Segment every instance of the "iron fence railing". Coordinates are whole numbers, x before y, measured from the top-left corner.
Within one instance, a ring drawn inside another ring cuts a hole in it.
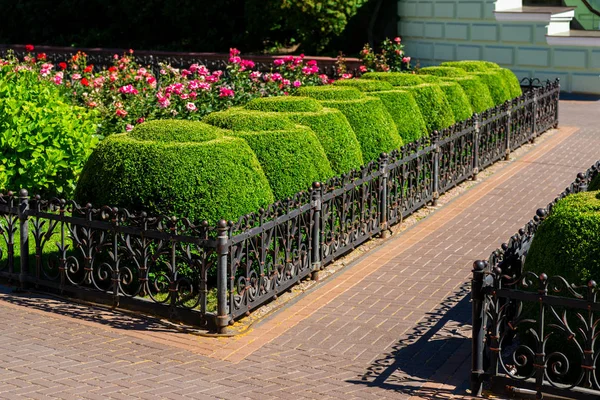
[[[435,203],[440,194],[468,179],[490,164],[505,157],[513,150],[558,123],[559,81],[528,89],[522,96],[406,146],[371,162],[361,169],[320,183],[288,200],[275,203],[259,212],[241,217],[237,222],[222,221],[215,227],[206,223],[194,224],[184,219],[151,216],[111,207],[98,208],[57,199],[47,200],[29,196],[26,191],[0,196],[0,275],[27,285],[62,291],[96,301],[106,301],[187,321],[223,332],[229,323],[274,298],[290,287],[376,235],[384,235],[390,227],[428,203]]]
[[[513,395],[528,392],[541,399],[544,393],[564,398],[583,399],[600,399],[599,353],[597,344],[600,304],[597,284],[590,280],[587,285],[577,286],[559,276],[549,276],[524,270],[524,263],[535,232],[557,202],[570,194],[587,190],[589,183],[600,172],[600,160],[584,173],[580,173],[572,184],[544,209],[538,209],[536,216],[497,250],[493,252],[487,261],[475,261],[473,270],[472,289],[473,328],[472,335],[472,370],[471,381],[473,395],[481,395],[483,382],[490,382],[492,391]]]

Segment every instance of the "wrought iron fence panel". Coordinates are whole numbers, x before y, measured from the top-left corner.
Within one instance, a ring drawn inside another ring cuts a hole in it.
[[[478,169],[482,170],[488,166],[506,156],[507,144],[507,137],[509,117],[508,108],[504,105],[500,105],[492,109],[485,111],[481,114],[481,125],[478,140]]]
[[[311,259],[314,209],[311,207],[309,194],[302,193],[293,201],[275,203],[259,214],[252,214],[242,218],[229,229],[233,232],[240,232],[231,238],[228,277],[228,296],[229,312],[232,318],[237,318],[278,295],[311,273]],[[244,232],[242,228],[257,225]]]
[[[0,274],[4,274],[7,278],[14,278],[13,274],[19,271],[19,266],[15,265],[15,248],[18,244],[16,239],[17,237],[19,223],[18,214],[18,200],[11,192],[6,195],[0,194],[0,261]]]
[[[535,136],[534,127],[534,95],[533,91],[527,91],[520,97],[512,101],[511,111],[510,132],[510,149],[513,150],[532,140]]]
[[[440,194],[445,192],[464,181],[473,175],[473,168],[474,148],[476,124],[477,119],[475,117],[468,120],[456,124],[449,128],[442,131],[440,135],[438,144],[439,160],[439,170],[438,174]]]
[[[329,180],[324,186],[321,206],[320,245],[322,263],[327,263],[340,256],[377,234],[381,231],[380,223],[380,203],[382,180],[382,173],[377,162],[372,162],[360,170],[342,177]]]
[[[548,81],[545,87],[542,87],[533,89],[537,101],[536,102],[535,124],[536,128],[535,134],[537,136],[542,133],[553,127],[556,127],[558,123],[558,101],[560,90],[560,86],[558,81],[552,82]]]

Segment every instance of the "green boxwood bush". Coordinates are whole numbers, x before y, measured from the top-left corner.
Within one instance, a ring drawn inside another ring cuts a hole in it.
[[[420,69],[419,73],[425,75],[431,75],[441,77],[460,77],[469,75],[464,69],[454,67],[434,66],[430,66],[432,67],[427,67]]]
[[[422,83],[437,83],[435,84],[442,82],[442,78],[437,76],[431,75],[419,75],[420,79],[424,82]]]
[[[600,280],[600,192],[583,192],[570,195],[556,203],[550,214],[541,224],[535,234],[529,251],[526,258],[525,270],[540,273],[545,272],[548,276],[559,275],[565,277],[569,283],[581,284],[585,283],[590,279]]]
[[[519,80],[516,76],[510,69],[501,68],[496,70],[503,78],[508,88],[510,97],[515,98],[522,96],[522,91]]]
[[[344,79],[335,81],[333,85],[336,86],[352,87],[357,89],[363,92],[369,92],[389,90],[393,90],[394,87],[388,82],[379,80],[359,79]]]
[[[424,81],[420,76],[410,73],[384,72],[369,72],[362,75],[361,79],[374,80],[380,80],[385,81],[395,86],[410,86],[422,84]]]
[[[405,90],[393,90],[389,91],[381,91],[368,93],[372,96],[378,97],[382,102],[392,117],[397,128],[399,134],[405,144],[416,140],[422,137],[427,136],[428,132],[422,115],[418,105],[410,92]]]
[[[276,96],[274,97],[266,97],[254,99],[245,105],[246,109],[258,111],[283,112],[318,112],[323,108],[319,103],[313,99],[307,97],[285,96]]]
[[[456,82],[461,86],[469,99],[474,112],[480,113],[495,106],[487,85],[482,82],[478,77],[470,75],[469,76],[454,78],[443,78],[444,81]]]
[[[85,165],[74,195],[77,201],[84,204],[89,202],[98,206],[111,205],[156,213],[185,217],[195,220],[207,220],[212,223],[222,218],[235,220],[241,215],[255,211],[274,201],[274,196],[257,157],[243,139],[223,136],[229,132],[198,122],[162,120],[149,122],[139,125],[131,133],[112,135],[104,140],[94,151]]]
[[[473,115],[473,110],[469,99],[462,88],[458,83],[449,81],[438,83],[444,93],[451,107],[455,121],[463,121],[469,118]]]
[[[51,82],[39,79],[35,71],[22,70],[17,72],[13,71],[14,66],[6,65],[0,73],[0,154],[0,191],[26,189],[32,194],[51,196],[71,197],[84,164],[99,140],[96,135],[99,119],[94,111],[71,105],[63,96],[58,87]]]
[[[325,108],[318,112],[293,112],[289,113],[279,112],[260,112],[242,109],[231,109],[227,111],[213,113],[207,116],[204,121],[213,125],[237,131],[263,131],[286,130],[294,129],[298,123],[312,129],[321,143],[328,158],[334,173],[339,174],[345,173],[352,169],[359,168],[363,162],[361,149],[353,130],[344,116],[339,110]]]
[[[453,67],[460,68],[466,71],[471,72],[482,72],[491,69],[496,69],[501,67],[496,63],[487,61],[477,60],[464,60],[462,61],[450,61],[441,63],[441,66]]]
[[[338,109],[344,114],[353,129],[360,144],[364,162],[368,162],[377,159],[382,152],[389,152],[402,146],[403,143],[393,119],[380,99],[367,96],[353,88],[334,87],[312,87],[299,90],[300,95],[318,98],[328,98],[332,100],[322,100],[321,103],[326,107]]]
[[[482,82],[487,85],[495,105],[503,104],[506,101],[511,99],[511,95],[508,86],[500,72],[499,73],[497,69],[495,70],[492,69],[484,72],[473,72],[472,75],[476,76],[481,79]]]
[[[455,123],[454,115],[446,96],[438,84],[422,84],[415,86],[408,86],[404,88],[412,94],[419,107],[429,133],[435,130],[441,130],[447,128]]]
[[[292,196],[300,191],[308,190],[314,182],[320,182],[326,180],[334,175],[324,150],[313,131],[305,126],[289,130],[271,131],[234,131],[231,135],[244,139],[257,156],[271,187],[276,200],[280,200]]]

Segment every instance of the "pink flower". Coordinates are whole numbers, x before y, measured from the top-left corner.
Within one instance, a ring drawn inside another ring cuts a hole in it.
[[[92,101],[88,103],[88,105],[90,108],[94,108],[97,107],[97,103],[94,101]]]
[[[119,59],[119,55],[118,54],[114,54],[113,57],[113,59],[118,60]]]
[[[192,72],[188,70],[184,69],[183,71],[182,69],[181,75],[184,77],[186,77],[192,74]]]
[[[187,100],[189,97],[189,95],[185,93],[184,93],[180,95],[180,98],[183,100]]]
[[[403,63],[410,63],[411,59],[411,57],[403,57],[402,60]]]
[[[229,58],[229,62],[235,64],[239,64],[241,62],[241,58],[237,56],[234,56]]]
[[[53,80],[56,85],[58,85],[62,84],[63,78],[63,73],[61,72],[57,72],[53,79]]]
[[[72,77],[74,80],[78,80],[81,79],[81,75],[79,74],[73,74]]]
[[[148,76],[146,79],[147,84],[152,87],[156,87],[156,78],[153,76]]]
[[[189,101],[186,105],[186,109],[191,112],[196,111],[197,109],[197,108],[194,103],[190,102]]]
[[[238,49],[234,48],[230,48],[230,57],[234,57],[239,55],[240,53],[240,51]]]
[[[259,71],[254,71],[250,73],[250,77],[253,81],[257,81],[260,78],[261,74]]]
[[[303,84],[299,81],[297,80],[293,82],[293,86],[296,88],[300,87]]]
[[[233,90],[228,88],[222,87],[220,89],[219,97],[223,98],[224,97],[229,97],[233,98],[235,94]]]
[[[255,67],[255,63],[253,61],[249,60],[243,60],[241,61],[241,65],[244,69],[245,68],[251,69]]]
[[[401,43],[401,39],[400,37],[396,37],[395,39],[394,37],[394,41],[396,44],[400,44]]]
[[[116,111],[116,115],[120,117],[125,117],[128,113],[128,112],[122,109],[117,109]]]
[[[143,118],[139,118],[136,122],[139,124],[144,123],[145,121],[145,119]]]
[[[125,94],[131,94],[135,95],[139,93],[137,89],[130,84],[129,84],[119,88],[119,92]]]
[[[278,73],[273,73],[271,76],[271,77],[273,80],[274,81],[278,81],[282,79],[282,75]]]
[[[282,59],[278,59],[274,60],[274,65],[276,66],[280,66],[284,64],[284,60]]]
[[[159,106],[162,108],[166,108],[170,106],[170,100],[169,100],[166,98],[165,98],[161,101],[159,98]]]
[[[365,72],[367,72],[367,67],[363,65],[362,64],[359,68],[360,71],[364,73]]]
[[[346,73],[348,74],[343,74],[341,78],[342,79],[350,79],[354,76],[351,74],[350,74]]]
[[[286,79],[282,79],[282,85],[287,86],[289,86],[291,82],[289,81],[291,80]]]
[[[126,126],[126,131],[128,132],[132,131],[134,127],[132,126],[134,125],[128,124]]]

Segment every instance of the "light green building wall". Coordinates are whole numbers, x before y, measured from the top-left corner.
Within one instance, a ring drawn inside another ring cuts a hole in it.
[[[438,0],[434,1],[420,0],[400,0],[398,4],[399,24],[399,32],[405,45],[405,53],[413,58],[413,65],[418,61],[421,66],[435,65],[447,60],[481,59],[495,62],[514,71],[519,78],[530,77],[545,79],[561,78],[562,91],[600,94],[600,47],[549,46],[546,41],[547,22],[497,22],[494,16],[494,1],[484,0]]]

